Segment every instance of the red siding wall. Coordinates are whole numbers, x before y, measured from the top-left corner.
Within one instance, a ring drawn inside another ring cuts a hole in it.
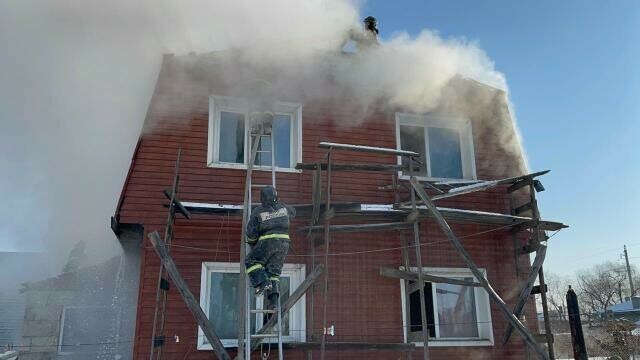
[[[163,231],[167,215],[162,190],[170,188],[178,146],[182,148],[179,197],[186,201],[241,204],[246,171],[207,167],[208,90],[184,98],[158,85],[129,181],[125,186],[124,200],[120,212],[122,222],[144,223],[145,231]],[[400,281],[378,276],[380,266],[396,267],[402,264],[400,250],[330,257],[328,319],[335,326],[337,334],[332,341],[403,342]],[[177,219],[174,244],[198,248],[200,250],[175,247],[171,250],[178,268],[197,297],[200,291],[201,264],[206,261],[237,262],[239,258],[240,223],[237,217],[195,215],[191,221]],[[376,113],[357,126],[346,127],[349,116],[303,104],[303,158],[306,163],[323,160],[326,152],[316,146],[319,140],[396,148],[394,113]],[[463,243],[479,266],[486,269],[489,280],[508,303],[512,304],[518,292],[512,237],[506,229],[464,239]],[[163,349],[163,359],[212,359],[212,351],[196,351],[197,326],[179,295],[172,287],[168,299],[165,336],[179,335],[180,343],[168,341]],[[141,275],[134,359],[146,359],[149,353],[159,260],[145,238]],[[337,172],[333,175],[333,200],[372,203],[391,203],[394,199],[392,191],[377,189],[392,182],[390,174]],[[522,340],[515,334],[507,346],[499,346],[506,324],[504,317],[492,306],[493,331],[496,345],[492,347],[439,347],[430,349],[432,359],[473,358],[520,359],[526,356]],[[497,137],[490,130],[477,131],[474,126],[478,178],[496,178],[506,174],[496,172],[496,168],[509,169],[513,159],[501,152]],[[466,267],[435,223],[423,222],[421,226],[421,241],[427,243],[422,250],[424,266],[443,267]],[[401,245],[398,232],[334,235],[330,252],[339,253],[395,247]],[[509,213],[511,207],[505,187],[440,202],[441,206]],[[276,179],[281,200],[291,203],[309,203],[311,199],[311,171],[299,173],[279,173]],[[294,248],[286,262],[307,264],[307,274],[311,268],[311,258],[302,255],[311,253],[305,237],[292,231]],[[335,162],[395,163],[395,157],[343,152],[335,155]],[[356,357],[386,359],[400,359],[400,353],[329,352],[329,358],[346,359]],[[492,229],[484,225],[452,224],[454,231],[461,237]],[[322,294],[319,286],[315,298],[315,324],[307,324],[308,328],[321,329]],[[254,182],[269,183],[269,173],[257,171]],[[535,320],[535,310],[530,305],[527,318]],[[302,358],[303,354],[292,353],[287,358]],[[521,268],[528,266],[528,259],[521,258]]]

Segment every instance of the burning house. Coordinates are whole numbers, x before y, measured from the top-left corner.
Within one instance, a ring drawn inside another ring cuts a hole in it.
[[[111,227],[124,243],[142,243],[139,287],[133,353],[134,359],[157,358],[172,359],[247,358],[247,348],[274,356],[276,339],[268,336],[256,337],[266,320],[258,311],[265,300],[248,294],[244,273],[243,221],[262,184],[274,184],[281,198],[299,211],[290,233],[292,248],[286,258],[281,280],[282,336],[285,357],[396,359],[406,355],[435,359],[551,357],[543,344],[552,341],[537,325],[533,294],[545,295],[532,285],[538,277],[544,283],[542,268],[548,232],[566,227],[562,223],[541,220],[534,194],[544,189],[537,178],[546,172],[527,174],[505,92],[461,76],[450,77],[437,88],[437,96],[428,98],[429,107],[411,107],[399,93],[390,94],[379,79],[360,76],[358,72],[377,56],[374,49],[362,49],[356,53],[318,52],[305,59],[310,63],[265,61],[252,50],[235,50],[165,57],[150,106]],[[268,129],[253,124],[256,112],[270,113]]]

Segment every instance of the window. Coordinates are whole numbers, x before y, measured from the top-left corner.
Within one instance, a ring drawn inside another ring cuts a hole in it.
[[[112,334],[111,323],[104,319],[111,319],[115,316],[112,309],[108,307],[93,307],[69,306],[63,308],[61,316],[60,329],[58,343],[58,353],[62,355],[76,353],[95,353],[101,349],[99,343],[107,342]]]
[[[419,177],[437,179],[475,179],[475,165],[473,149],[473,143],[470,122],[466,120],[429,117],[408,114],[396,113],[396,122],[397,143],[399,149],[417,152],[421,154],[420,159],[421,164],[413,163],[413,172],[404,171],[402,175],[414,175]],[[402,157],[402,165],[408,166],[408,159]]]
[[[251,127],[249,123],[248,103],[242,99],[216,96],[210,96],[209,120],[208,166],[215,167],[245,168],[250,156],[250,148],[255,137],[251,135]],[[271,135],[261,137],[259,144],[259,151],[256,155],[256,164],[260,169],[260,166],[271,166],[272,136],[276,169],[282,171],[291,171],[302,158],[301,145],[301,106],[297,104],[277,102],[274,106],[274,117]]]
[[[430,338],[429,346],[466,346],[493,345],[493,337],[488,294],[483,288],[449,284],[425,282],[424,286],[428,333]],[[422,334],[420,296],[419,287],[417,281],[401,280],[403,305],[402,309],[405,328],[405,340],[422,345]],[[468,269],[425,268],[424,271],[434,275],[469,281],[474,281],[474,277]]]
[[[202,266],[200,304],[205,313],[212,321],[215,330],[225,347],[237,347],[237,324],[238,318],[237,305],[240,298],[237,289],[240,268],[238,263],[205,262]],[[283,341],[288,342],[304,342],[306,337],[305,330],[306,326],[305,317],[305,297],[303,296],[283,319]],[[305,266],[298,264],[285,264],[281,277],[281,302],[283,303],[305,278]],[[257,329],[261,328],[264,320],[263,314],[251,314],[251,332],[255,333]],[[198,350],[204,350],[213,349],[199,327],[198,332]],[[265,302],[263,295],[256,297],[251,295],[251,303],[253,308],[258,309],[264,308]]]

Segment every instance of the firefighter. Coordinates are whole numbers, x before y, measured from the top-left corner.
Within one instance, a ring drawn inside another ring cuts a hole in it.
[[[257,295],[267,291],[268,295],[279,294],[278,284],[285,257],[290,247],[289,227],[291,218],[295,216],[295,209],[279,201],[275,187],[267,186],[261,190],[261,205],[252,211],[246,230],[248,242],[252,247],[251,252],[247,255],[245,263],[247,273],[255,290]]]

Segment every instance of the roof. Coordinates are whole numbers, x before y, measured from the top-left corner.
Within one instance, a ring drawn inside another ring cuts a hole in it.
[[[634,309],[633,303],[633,299],[635,297],[636,303],[640,302],[640,297],[636,296],[632,298],[627,298],[627,300],[621,303],[612,305],[606,308],[606,312],[611,312],[615,314],[633,313],[640,312],[640,307],[636,306]]]

